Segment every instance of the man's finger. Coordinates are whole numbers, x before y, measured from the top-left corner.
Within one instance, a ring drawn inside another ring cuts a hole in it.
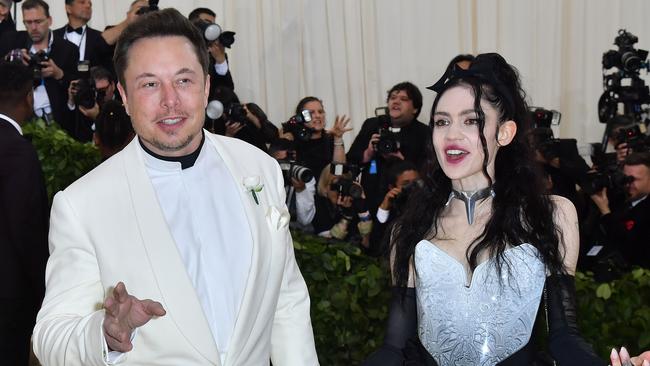
[[[128,293],[125,286],[123,282],[118,282],[113,291],[114,296],[115,300],[119,303],[123,303],[128,297]]]
[[[167,313],[163,307],[159,302],[147,299],[143,300],[142,300],[144,311],[148,314],[152,316],[163,316]]]

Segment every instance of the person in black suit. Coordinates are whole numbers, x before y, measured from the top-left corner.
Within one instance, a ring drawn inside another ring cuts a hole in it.
[[[0,44],[0,54],[4,55],[15,49],[21,49],[24,64],[28,65],[32,59],[36,60],[35,54],[46,54],[48,59],[36,65],[31,65],[38,70],[40,77],[36,76],[34,81],[37,86],[34,91],[34,111],[36,115],[49,121],[53,118],[57,122],[66,130],[70,130],[70,122],[66,120],[67,108],[67,89],[71,80],[75,79],[79,52],[75,45],[67,41],[52,36],[50,29],[52,22],[49,12],[49,5],[42,0],[27,0],[22,3],[23,22],[27,30],[18,32],[10,37],[4,36]]]
[[[13,0],[0,0],[0,36],[7,32],[11,32],[11,33],[15,32],[16,28],[15,22],[13,20],[10,12]]]
[[[30,350],[30,339],[35,322],[45,291],[45,270],[48,257],[48,203],[42,170],[35,150],[29,141],[22,136],[21,124],[31,117],[33,108],[32,75],[30,70],[22,64],[0,62],[0,286],[3,290],[0,294],[0,354],[2,354],[2,364],[11,365],[28,365]]]
[[[386,101],[388,105],[387,114],[380,117],[368,118],[363,124],[347,154],[348,163],[353,163],[363,167],[361,182],[368,198],[368,206],[374,213],[385,196],[379,190],[385,174],[393,163],[403,160],[408,160],[412,162],[419,168],[426,157],[426,145],[432,134],[428,126],[416,120],[422,109],[422,95],[417,86],[409,82],[402,82],[395,85],[388,91]],[[382,142],[392,140],[397,142],[392,146],[396,149],[384,149],[388,145]],[[385,135],[391,139],[380,138],[380,130],[383,130]]]
[[[620,251],[624,258],[631,264],[650,268],[650,201],[648,197],[650,193],[650,152],[645,152],[629,154],[624,161],[623,172],[629,182],[625,186],[627,198],[626,204],[622,209],[611,211],[606,187],[591,197],[601,213],[600,225],[606,236],[608,243]]]
[[[79,50],[79,60],[83,61],[85,60],[89,61],[90,67],[97,66],[101,66],[113,72],[111,48],[102,36],[102,32],[92,28],[87,25],[92,16],[92,4],[91,0],[65,0],[65,8],[68,19],[68,23],[64,26],[53,31],[55,37],[61,39],[67,40],[75,44]]]

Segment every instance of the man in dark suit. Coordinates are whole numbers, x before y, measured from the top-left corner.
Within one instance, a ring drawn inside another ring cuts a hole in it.
[[[631,264],[638,265],[650,269],[650,198],[650,152],[645,152],[629,154],[624,161],[623,172],[628,181],[625,187],[627,198],[626,205],[621,209],[611,211],[606,188],[591,196],[592,199],[597,206],[601,214],[600,223],[609,244],[620,251],[624,258]]]
[[[11,37],[4,37],[0,43],[0,54],[5,55],[11,50],[22,49],[23,62],[27,65],[32,61],[32,67],[35,71],[34,108],[35,114],[47,120],[52,118],[68,131],[71,129],[70,122],[66,120],[67,110],[67,91],[70,81],[75,79],[78,60],[78,50],[75,45],[65,40],[53,37],[50,30],[52,22],[49,12],[49,5],[42,0],[25,0],[22,5],[23,22],[27,30],[18,32]],[[42,59],[43,55],[47,55],[47,60],[35,64],[33,60]]]
[[[1,35],[7,32],[15,32],[16,28],[15,24],[11,16],[11,7],[14,0],[0,0],[0,35]]]
[[[32,74],[28,68],[21,64],[0,62],[0,286],[3,290],[0,294],[0,354],[2,354],[2,364],[11,365],[27,365],[30,352],[30,339],[38,310],[41,304],[45,290],[45,271],[48,254],[48,203],[41,166],[34,148],[22,135],[20,124],[32,116],[33,110]]]
[[[68,20],[68,24],[60,28],[53,31],[55,37],[61,39],[67,40],[75,44],[79,49],[79,59],[89,61],[90,67],[97,66],[101,66],[113,72],[111,47],[107,43],[103,37],[101,32],[86,25],[90,20],[92,16],[92,2],[89,0],[65,0],[65,7]]]

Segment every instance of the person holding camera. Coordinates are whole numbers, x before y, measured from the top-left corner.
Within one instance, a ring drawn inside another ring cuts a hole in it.
[[[650,201],[647,197],[650,193],[650,152],[633,153],[626,157],[623,167],[623,173],[626,178],[625,188],[627,197],[626,204],[622,209],[611,209],[606,187],[590,196],[600,212],[600,225],[609,243],[618,249],[626,260],[631,264],[649,268],[650,248],[648,238],[650,238]]]
[[[11,49],[9,58],[14,58],[14,61],[22,62],[33,70],[35,87],[34,92],[34,108],[35,114],[49,122],[54,120],[61,124],[65,124],[66,112],[66,91],[70,82],[75,76],[79,52],[75,45],[65,40],[58,39],[52,36],[50,29],[52,21],[49,11],[49,6],[44,0],[25,0],[22,5],[23,22],[27,31],[20,31],[9,37],[5,36],[0,43],[0,54],[8,54]]]
[[[409,160],[419,167],[425,158],[426,142],[430,135],[427,126],[417,120],[422,106],[422,94],[416,86],[409,82],[403,82],[393,86],[388,92],[386,101],[388,105],[387,115],[370,118],[366,120],[347,154],[348,161],[353,162],[364,167],[361,180],[369,200],[369,206],[373,212],[379,205],[383,197],[379,189],[382,177],[392,162],[400,160]]]
[[[279,138],[274,141],[270,144],[268,153],[278,161],[282,171],[285,185],[286,197],[286,204],[289,211],[294,228],[309,232],[313,231],[311,224],[316,212],[315,201],[316,182],[312,171],[295,160],[295,152],[292,141]]]
[[[327,164],[333,163],[345,163],[346,159],[343,135],[353,129],[347,127],[350,121],[346,115],[336,116],[332,129],[326,131],[326,114],[322,101],[314,96],[309,96],[300,100],[295,110],[296,115],[282,126],[281,137],[294,141],[297,157],[307,167],[314,172],[321,172]]]
[[[235,90],[233,79],[229,67],[229,62],[225,48],[231,45],[230,41],[222,42],[224,40],[221,38],[207,42],[208,49],[210,56],[210,65],[209,69],[211,82],[210,99],[212,100],[217,92],[216,88],[222,86]],[[216,13],[207,8],[201,7],[195,9],[189,13],[188,18],[192,23],[198,26],[201,23],[214,24],[216,20]]]
[[[267,152],[267,145],[278,138],[278,129],[273,123],[269,121],[264,111],[256,103],[251,103],[241,104],[239,99],[232,89],[223,86],[214,89],[214,100],[220,101],[223,106],[223,113],[220,118],[215,120],[206,118],[205,127],[208,131],[218,134],[237,138],[257,147],[261,150]]]
[[[320,236],[359,243],[365,250],[370,246],[370,235],[373,225],[372,217],[366,203],[366,195],[361,185],[355,179],[359,172],[354,167],[343,164],[332,164],[326,166],[321,172],[317,186],[316,209],[316,214],[312,223],[315,233]]]
[[[75,139],[82,142],[88,142],[93,140],[94,125],[103,106],[107,101],[116,100],[121,103],[121,99],[117,93],[116,84],[113,74],[106,69],[100,66],[96,66],[90,69],[90,79],[78,79],[71,82],[68,91],[68,98],[67,107],[70,112],[65,124],[61,126]]]

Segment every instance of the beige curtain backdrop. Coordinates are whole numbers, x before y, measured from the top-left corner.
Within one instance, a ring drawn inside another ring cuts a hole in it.
[[[212,0],[178,1],[160,0],[160,7],[175,7],[186,16],[195,7],[208,7],[217,13],[217,20],[225,29],[237,32],[236,41],[229,53],[236,90],[241,100],[257,102],[268,113],[270,120],[278,124],[289,117],[302,96],[315,95],[324,101],[329,127],[338,113],[350,115],[355,130],[346,137],[348,146],[365,118],[372,115],[376,107],[384,104],[387,90],[397,82],[408,80],[420,87],[424,96],[424,107],[419,119],[425,123],[435,94],[424,87],[436,81],[451,58],[460,53],[498,52],[519,69],[531,104],[559,110],[563,115],[558,137],[576,138],[583,144],[601,139],[604,126],[598,122],[596,103],[602,91],[602,53],[614,47],[613,42],[619,28],[625,28],[639,37],[637,48],[650,49],[650,1],[646,0]],[[122,20],[131,0],[94,0],[91,25],[98,30]],[[55,28],[66,23],[64,0],[49,0]],[[19,8],[18,25],[22,28]]]

